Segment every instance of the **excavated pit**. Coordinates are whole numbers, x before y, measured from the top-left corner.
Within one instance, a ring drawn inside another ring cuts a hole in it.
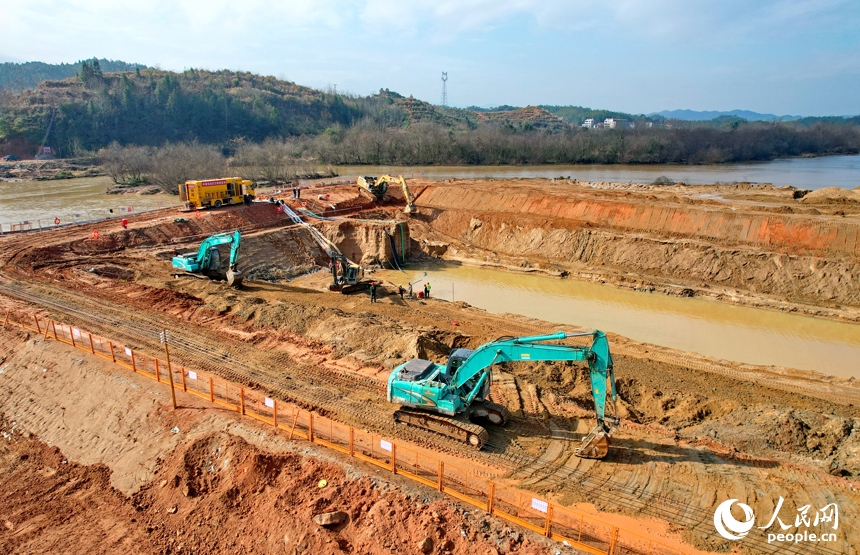
[[[797,200],[793,191],[764,187],[597,189],[567,182],[546,181],[420,183],[417,214],[406,216],[395,198],[389,206],[365,206],[345,187],[330,204],[357,211],[326,216],[349,221],[308,220],[351,259],[369,266],[390,264],[394,249],[413,260],[442,259],[585,278],[625,286],[664,287],[736,302],[855,320],[858,313],[858,218],[851,205],[839,204],[845,215],[825,215],[829,205]],[[384,382],[393,367],[414,357],[442,361],[453,347],[473,348],[502,335],[539,335],[560,326],[514,316],[489,314],[458,302],[401,300],[389,285],[379,303],[370,304],[365,295],[346,296],[325,291],[328,257],[306,230],[282,216],[273,204],[264,203],[190,216],[171,211],[131,218],[131,229],[107,228],[96,241],[84,226],[37,235],[2,238],[2,276],[60,298],[79,296],[83,307],[121,307],[130,318],[155,318],[174,329],[218,339],[237,356],[275,368],[293,380],[307,379],[363,406],[368,413],[390,414],[394,409],[384,401]],[[806,392],[761,385],[785,379],[762,368],[747,380],[685,367],[686,356],[611,335],[623,421],[606,461],[587,461],[571,456],[572,448],[594,423],[587,374],[581,365],[557,363],[502,365],[492,389],[492,400],[506,405],[515,416],[508,430],[490,430],[493,445],[533,462],[507,468],[491,453],[468,464],[498,473],[500,466],[510,482],[578,508],[584,504],[643,520],[670,520],[659,506],[688,506],[688,519],[673,523],[686,541],[701,549],[727,550],[728,544],[715,541],[704,519],[723,499],[736,498],[765,514],[781,495],[797,506],[835,498],[846,515],[858,512],[857,477],[860,473],[860,410],[832,401],[809,380]],[[173,278],[169,264],[174,250],[188,251],[210,234],[236,229],[244,233],[239,268],[246,277],[242,291],[229,290],[222,282]],[[231,485],[177,468],[178,482],[220,503],[242,505],[234,490],[280,488],[287,482],[264,482],[259,467],[285,462],[251,453],[248,481]],[[322,404],[304,404],[369,429],[372,424]],[[860,544],[857,528],[844,529],[840,546]],[[196,468],[195,447],[184,454],[185,468]],[[241,447],[223,437],[208,440],[235,450]],[[704,194],[721,195],[722,201],[697,197]],[[447,445],[439,450],[457,457]]]

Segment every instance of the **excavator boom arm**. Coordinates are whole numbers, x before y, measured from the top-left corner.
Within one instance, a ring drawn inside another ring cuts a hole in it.
[[[605,334],[599,331],[588,334],[568,334],[564,332],[542,336],[527,337],[507,339],[484,344],[471,354],[455,373],[452,387],[457,391],[496,362],[509,361],[587,361],[591,372],[592,393],[594,398],[596,414],[599,419],[604,419],[607,388],[607,381],[611,382],[610,391],[614,402],[617,398],[612,360]],[[564,339],[573,335],[593,335],[592,346],[578,346],[560,345],[541,343],[545,341]]]
[[[210,249],[215,246],[223,244],[232,243],[230,258],[230,269],[234,268],[238,257],[240,241],[240,232],[236,230],[233,234],[225,233],[213,235],[202,242],[199,247],[197,257],[197,263],[202,268],[207,268],[210,255]]]

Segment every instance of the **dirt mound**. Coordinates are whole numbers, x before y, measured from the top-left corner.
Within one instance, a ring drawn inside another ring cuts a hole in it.
[[[543,548],[518,535],[511,537],[505,535],[504,527],[485,518],[480,530],[459,511],[444,501],[428,503],[393,490],[375,479],[349,477],[341,467],[297,454],[275,454],[263,452],[239,438],[225,433],[217,433],[200,438],[165,460],[157,477],[133,498],[156,548],[168,552],[189,551],[202,554],[232,552],[271,553],[360,553],[419,552],[418,545],[428,537],[435,553],[444,550],[455,553],[487,553],[503,539],[523,553],[543,553]],[[346,521],[333,526],[321,526],[314,521],[315,516],[336,511],[346,512]]]
[[[0,471],[3,475],[0,488],[0,552],[8,554],[47,553],[156,553],[149,545],[147,535],[134,507],[109,484],[110,470],[104,465],[81,465],[67,459],[58,448],[49,446],[33,438],[30,433],[16,427],[14,422],[1,417],[5,437],[0,442]]]
[[[196,553],[201,555],[227,553],[418,553],[422,544],[431,546],[427,553],[493,554],[500,544],[524,554],[546,553],[546,548],[490,517],[472,517],[443,499],[434,501],[415,497],[376,479],[347,474],[341,467],[308,456],[264,452],[234,435],[218,433],[203,436],[179,447],[162,462],[158,475],[129,499],[111,487],[106,465],[81,465],[67,459],[58,448],[49,446],[2,418],[5,439],[0,444],[0,469],[4,476],[0,490],[0,552],[12,554],[37,553]],[[348,515],[344,523],[326,527],[315,523],[314,516],[340,510]]]
[[[856,192],[859,188],[853,190],[849,190],[837,187],[825,187],[811,192],[804,196],[801,202],[809,204],[849,204],[860,203],[860,194]]]

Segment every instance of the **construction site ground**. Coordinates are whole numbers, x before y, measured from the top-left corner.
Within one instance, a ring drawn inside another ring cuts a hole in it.
[[[587,371],[572,362],[505,365],[496,371],[491,397],[515,414],[507,428],[491,428],[488,446],[480,452],[390,423],[395,407],[385,401],[385,382],[392,368],[414,357],[443,361],[452,347],[475,347],[503,335],[526,336],[572,328],[438,300],[401,299],[389,288],[375,304],[363,293],[346,296],[328,290],[327,256],[307,231],[264,202],[196,214],[165,210],[130,218],[127,231],[117,223],[100,224],[98,239],[87,225],[0,237],[0,297],[5,307],[29,307],[156,355],[163,351],[156,332],[165,329],[209,347],[205,352],[179,348],[171,355],[184,366],[214,372],[346,423],[428,449],[473,470],[690,552],[856,553],[860,463],[860,411],[850,397],[858,392],[855,380],[763,367],[742,367],[611,336],[622,421],[606,460],[580,460],[572,452],[594,423]],[[470,510],[468,515],[424,487],[396,482],[308,444],[290,441],[183,398],[181,411],[169,411],[169,393],[58,345],[8,330],[3,331],[0,394],[6,434],[0,458],[6,476],[0,540],[5,552],[125,552],[131,543],[154,552],[416,552],[426,536],[435,552],[555,552],[559,547]],[[371,266],[388,258],[395,220],[408,222],[408,236],[400,238],[414,261],[438,259],[581,278],[853,321],[858,320],[858,206],[851,200],[765,186],[664,187],[548,181],[472,181],[412,182],[418,213],[404,216],[398,196],[377,206],[347,186],[303,191],[310,212],[341,221],[306,218],[355,261]],[[714,533],[713,512],[723,500],[736,499],[769,517],[782,496],[781,519],[794,522],[797,507],[839,505],[838,541],[819,545],[769,545],[760,529],[734,544]],[[209,233],[242,229],[242,290],[231,290],[222,282],[173,276],[172,253],[193,250]],[[196,485],[203,494],[190,499],[181,490],[220,447],[235,465]],[[351,524],[333,533],[321,532],[312,515],[329,510],[348,511]],[[85,535],[78,525],[97,522],[98,534]],[[321,491],[315,485],[323,477],[336,484]]]

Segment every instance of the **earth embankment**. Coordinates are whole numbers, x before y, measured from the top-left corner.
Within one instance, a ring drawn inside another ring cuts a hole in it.
[[[427,187],[418,198],[422,219],[432,232],[425,238],[445,243],[444,258],[576,276],[688,296],[699,295],[748,304],[856,319],[860,316],[860,262],[860,221],[855,214],[845,214],[844,208],[828,214],[796,199],[793,191],[762,186],[731,191],[717,186],[635,190],[604,190],[568,183],[536,180],[527,184],[512,182],[445,183]]]

